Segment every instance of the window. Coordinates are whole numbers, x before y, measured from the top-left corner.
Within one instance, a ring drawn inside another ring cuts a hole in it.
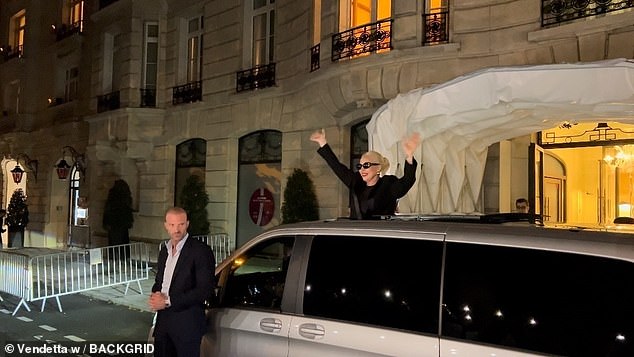
[[[78,93],[79,70],[76,66],[65,71],[65,77],[64,98],[64,102],[68,102],[77,99]]]
[[[340,4],[340,10],[341,14],[340,23],[340,30],[344,30],[386,19],[391,18],[391,0],[342,0]]]
[[[203,183],[205,182],[206,153],[206,140],[197,138],[199,139],[190,139],[176,146],[176,164],[174,204],[177,205],[181,205],[181,201],[182,191],[186,184],[187,180],[190,176],[198,176]]]
[[[274,62],[275,8],[275,0],[253,0],[252,19],[252,41],[253,42],[251,63],[252,61],[252,67],[268,64]]]
[[[309,315],[420,332],[436,334],[438,330],[439,292],[441,272],[442,242],[407,239],[393,239],[370,237],[322,237],[318,236],[314,238],[308,263],[304,296],[303,314]]]
[[[550,355],[581,356],[634,356],[634,311],[630,306],[634,298],[634,263],[567,253],[511,248],[449,243],[447,246],[442,329],[443,336],[534,351]]]
[[[9,45],[12,47],[14,53],[23,54],[23,50],[25,34],[26,24],[26,13],[24,9],[15,15],[11,18],[10,29],[11,36]]]
[[[227,268],[227,279],[221,292],[221,299],[220,306],[225,307],[244,307],[273,309],[280,310],[287,272],[294,243],[294,237],[281,237],[263,242],[255,246],[234,260],[232,265]]]
[[[71,28],[78,29],[80,32],[83,31],[83,7],[84,3],[83,0],[70,0],[69,5],[69,11],[68,22]]]
[[[187,56],[187,81],[188,83],[200,81],[202,77],[202,56],[203,34],[203,30],[204,26],[203,17],[199,16],[189,20],[188,23]]]
[[[154,107],[156,103],[157,74],[158,72],[158,42],[159,30],[158,23],[154,22],[145,23],[144,34],[144,46],[143,69],[143,74],[141,94],[141,107]]]

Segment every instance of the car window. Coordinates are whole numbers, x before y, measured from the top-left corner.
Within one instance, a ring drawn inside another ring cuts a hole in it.
[[[303,302],[303,313],[307,315],[435,334],[438,330],[440,277],[442,252],[442,243],[409,239],[391,239],[371,237],[324,237],[316,236],[313,241],[308,262]]]
[[[279,309],[282,297],[289,263],[294,241],[293,237],[281,237],[263,242],[253,247],[233,260],[232,264],[225,269],[229,270],[225,281],[220,293],[221,297],[219,305],[223,307],[248,307],[272,309]]]
[[[552,355],[579,356],[634,356],[634,310],[630,307],[634,299],[634,263],[598,257],[556,252],[503,247],[449,243],[446,252],[446,270],[444,279],[442,336],[529,350]]]

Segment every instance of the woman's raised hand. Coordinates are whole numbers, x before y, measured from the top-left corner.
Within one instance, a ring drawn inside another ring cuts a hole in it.
[[[310,140],[318,143],[320,147],[322,147],[327,143],[325,131],[322,127],[322,129],[317,130],[311,134],[310,139]]]
[[[402,144],[403,150],[406,156],[406,158],[411,164],[411,159],[413,158],[414,152],[420,143],[421,140],[420,135],[418,132],[413,132],[409,137],[405,138],[402,140]]]

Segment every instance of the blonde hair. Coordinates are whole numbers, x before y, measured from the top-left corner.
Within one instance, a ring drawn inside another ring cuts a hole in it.
[[[390,166],[389,160],[376,151],[368,151],[362,156],[369,156],[372,158],[372,162],[375,162],[380,164],[381,166],[380,170],[380,174],[383,175],[386,173]]]

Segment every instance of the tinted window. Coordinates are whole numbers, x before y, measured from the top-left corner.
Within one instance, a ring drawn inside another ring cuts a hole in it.
[[[304,314],[328,318],[437,334],[438,328],[440,276],[442,249],[442,243],[407,239],[391,239],[368,237],[315,237],[312,246],[307,271],[303,310]]]
[[[530,350],[548,354],[571,356],[634,356],[634,310],[631,306],[634,301],[634,264],[610,259],[572,254],[521,249],[461,244],[448,244],[447,248],[445,277],[442,334],[446,336]]]
[[[228,268],[228,276],[221,293],[221,300],[220,305],[224,307],[234,307],[239,306],[272,309],[279,309],[281,302],[289,262],[294,240],[290,237],[283,237],[263,242],[251,248],[244,254],[235,259]]]

